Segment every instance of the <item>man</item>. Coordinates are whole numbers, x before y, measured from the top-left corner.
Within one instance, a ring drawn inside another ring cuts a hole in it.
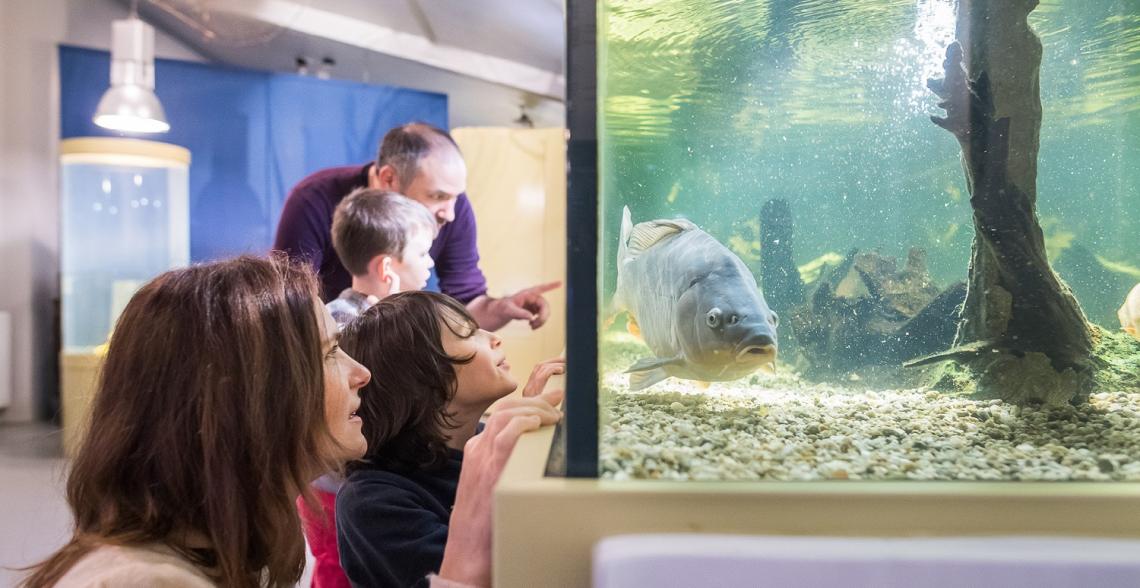
[[[478,265],[475,217],[466,194],[467,170],[457,145],[447,132],[426,124],[414,123],[390,130],[383,139],[376,162],[361,166],[348,166],[319,171],[300,181],[287,198],[277,230],[274,248],[285,251],[291,256],[308,260],[321,277],[324,300],[331,300],[351,284],[351,277],[340,262],[332,245],[331,224],[336,205],[356,188],[363,187],[399,192],[427,207],[441,226],[429,252],[435,261],[439,290],[464,303],[481,328],[494,331],[514,320],[527,320],[533,330],[543,325],[551,312],[542,294],[560,286],[560,282],[541,284],[498,299],[488,296],[486,280]]]

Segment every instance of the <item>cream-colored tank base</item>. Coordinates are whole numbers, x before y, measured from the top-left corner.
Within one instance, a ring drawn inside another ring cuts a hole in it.
[[[861,536],[896,537],[919,536],[1065,536],[1119,538],[1140,538],[1140,483],[873,482],[700,482],[608,481],[542,477],[555,428],[546,427],[522,437],[496,490],[494,524],[494,585],[501,588],[546,587],[582,587],[591,585],[591,550],[600,539],[617,534],[695,532],[770,535]],[[553,378],[549,386],[565,386]]]
[[[103,358],[93,353],[74,353],[62,352],[60,356],[62,428],[62,440],[64,452],[67,457],[74,457],[85,428],[96,383],[96,378]]]

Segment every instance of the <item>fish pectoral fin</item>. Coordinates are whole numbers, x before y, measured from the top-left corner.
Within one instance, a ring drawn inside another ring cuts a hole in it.
[[[680,358],[664,358],[652,357],[640,359],[627,369],[626,373],[630,374],[630,391],[643,390],[666,379],[671,376],[664,368],[682,363]]]
[[[670,377],[663,368],[658,368],[645,371],[641,371],[630,373],[629,378],[629,387],[631,391],[638,391],[654,385]]]
[[[626,373],[644,372],[664,368],[664,367],[678,364],[680,360],[676,358],[664,358],[653,357],[640,359],[627,369]]]
[[[696,385],[701,389],[706,390],[711,386],[711,382],[707,381],[700,380],[696,381]]]

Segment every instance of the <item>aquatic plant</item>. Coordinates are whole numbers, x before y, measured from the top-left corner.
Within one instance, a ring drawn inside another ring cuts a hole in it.
[[[811,284],[818,280],[826,270],[828,266],[836,266],[844,261],[844,257],[838,253],[833,251],[829,251],[810,261],[797,267],[800,274],[801,280],[806,284]]]

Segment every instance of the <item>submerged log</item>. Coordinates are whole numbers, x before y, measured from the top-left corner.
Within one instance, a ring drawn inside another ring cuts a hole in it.
[[[808,303],[791,312],[790,324],[811,371],[817,376],[840,375],[865,366],[897,366],[904,360],[944,350],[952,344],[956,332],[957,310],[965,295],[965,285],[958,283],[941,292],[933,283],[926,268],[925,252],[914,247],[909,253],[905,266],[899,270],[895,259],[872,252],[851,251],[841,264],[821,278]]]
[[[968,289],[955,345],[984,344],[1001,351],[964,361],[979,374],[979,391],[1015,402],[1048,402],[1080,401],[1091,386],[1092,332],[1075,298],[1049,265],[1043,235],[1036,213],[1036,172],[1041,114],[1038,77],[1042,48],[1026,20],[1038,0],[960,0],[956,41],[947,50],[944,79],[928,81],[929,88],[941,98],[946,117],[931,117],[934,123],[952,133],[960,144],[964,169],[974,212],[975,236],[969,269]]]
[[[760,217],[760,268],[761,280],[765,298],[769,306],[779,313],[788,311],[804,302],[804,285],[793,257],[793,247],[794,225],[790,207],[786,201],[781,199],[771,199],[762,206]]]

